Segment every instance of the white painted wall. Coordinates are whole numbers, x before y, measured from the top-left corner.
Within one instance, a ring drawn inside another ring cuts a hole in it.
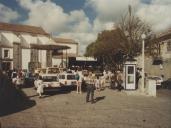
[[[28,65],[30,61],[31,54],[31,50],[29,49],[22,49],[22,69],[27,69],[28,71]]]
[[[66,45],[70,47],[71,48],[67,50],[67,53],[77,54],[77,45],[75,44],[68,44]]]
[[[9,55],[8,59],[13,59],[13,49],[11,48],[2,48],[2,59],[6,59],[4,57],[4,52],[5,50],[9,50]]]
[[[171,51],[168,51],[167,48],[167,42],[170,41],[171,41],[171,39],[164,41],[163,46],[161,48],[161,55],[164,60],[166,59],[170,59],[171,57]]]

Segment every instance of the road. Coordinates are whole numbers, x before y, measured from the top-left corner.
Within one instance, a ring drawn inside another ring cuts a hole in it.
[[[34,101],[34,104],[31,105],[25,108],[14,113],[10,113],[1,117],[0,118],[1,127],[4,128],[171,128],[171,91],[167,90],[160,90],[158,93],[158,97],[153,97],[128,95],[124,92],[126,91],[120,92],[108,89],[106,89],[100,92],[95,92],[95,97],[97,100],[95,104],[87,103],[85,101],[86,93],[78,94],[74,91],[67,91],[51,93],[47,93],[43,98],[39,99],[36,92],[33,88],[26,88],[22,90],[26,93],[26,94],[30,101]]]

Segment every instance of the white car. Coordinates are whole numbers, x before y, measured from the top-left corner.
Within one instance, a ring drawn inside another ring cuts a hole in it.
[[[162,81],[163,83],[163,78],[159,76],[149,76],[148,79],[151,79],[156,81],[156,85],[159,86],[161,86]]]
[[[58,80],[61,85],[67,86],[76,85],[77,83],[77,79],[76,81],[75,74],[73,73],[60,73],[58,76]]]
[[[42,79],[43,83],[42,83],[45,88],[53,88],[60,87],[60,84],[57,78],[57,75],[47,74],[43,74],[41,75]],[[37,81],[36,79],[34,83],[35,87],[36,89],[37,87],[36,81]]]

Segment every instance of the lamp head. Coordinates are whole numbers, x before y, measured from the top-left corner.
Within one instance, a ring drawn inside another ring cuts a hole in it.
[[[141,36],[142,39],[145,39],[146,37],[145,33],[144,35],[143,33]]]

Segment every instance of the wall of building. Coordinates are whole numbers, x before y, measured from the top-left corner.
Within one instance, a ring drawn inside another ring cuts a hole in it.
[[[4,57],[4,52],[5,50],[9,50],[9,55],[8,59],[13,59],[13,49],[11,48],[2,48],[1,55],[2,59],[6,59]]]
[[[171,66],[171,59],[168,59],[163,61],[163,65],[153,65],[153,58],[151,57],[145,57],[145,64],[144,69],[145,67],[145,73],[146,73],[150,76],[159,76],[164,75],[164,79],[167,80],[169,78],[171,78],[171,70],[170,72]],[[141,56],[136,58],[137,59],[137,63],[138,67],[142,67],[142,60]]]
[[[47,66],[47,56],[46,55],[47,51],[45,50],[39,50],[39,62],[41,63],[41,67],[44,68]]]
[[[70,53],[75,54],[77,55],[78,53],[78,45],[76,44],[70,44],[66,45],[70,47],[71,48],[67,50],[67,53],[70,54]],[[65,51],[65,50],[64,49],[64,51]]]
[[[161,55],[164,60],[171,59],[171,51],[168,51],[167,46],[167,42],[171,41],[171,39],[163,41],[163,44],[161,46]]]
[[[22,69],[27,69],[28,71],[28,65],[30,61],[31,56],[31,52],[30,49],[22,49]]]

